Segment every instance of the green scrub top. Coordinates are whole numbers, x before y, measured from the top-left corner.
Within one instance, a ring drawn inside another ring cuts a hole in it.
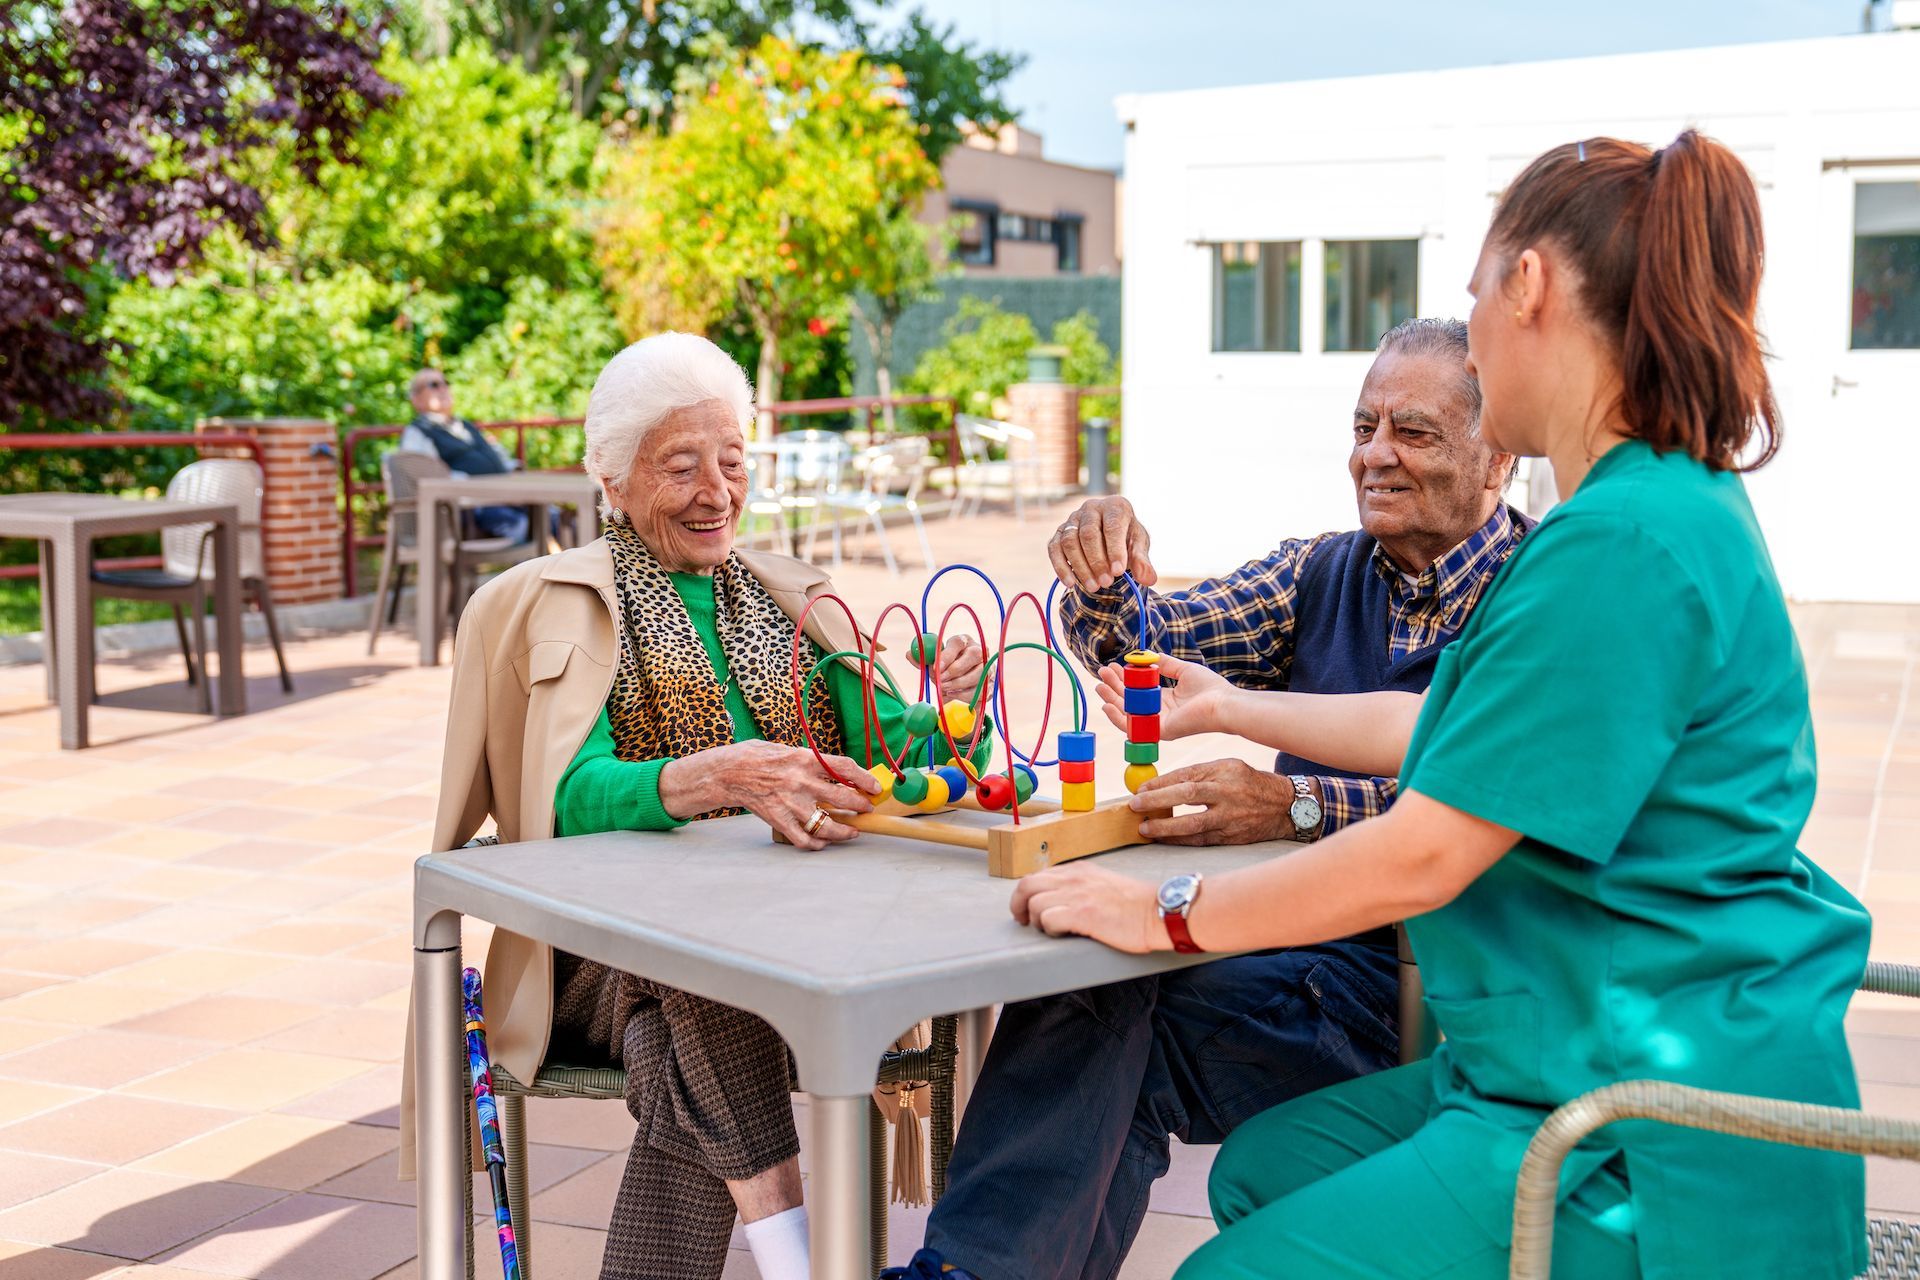
[[[1634,441],[1613,448],[1519,546],[1439,664],[1405,760],[1401,786],[1522,834],[1521,842],[1446,907],[1407,922],[1433,1016],[1446,1038],[1436,1055],[1434,1115],[1415,1143],[1499,1239],[1508,1240],[1514,1179],[1526,1141],[1546,1110],[1611,1081],[1651,1077],[1712,1089],[1854,1108],[1859,1102],[1842,1020],[1866,961],[1870,922],[1863,906],[1795,848],[1815,793],[1816,769],[1805,672],[1777,581],[1740,478]],[[1862,1160],[1634,1121],[1601,1130],[1567,1165],[1562,1198],[1590,1176],[1625,1177],[1644,1276],[1852,1277],[1866,1267]]]

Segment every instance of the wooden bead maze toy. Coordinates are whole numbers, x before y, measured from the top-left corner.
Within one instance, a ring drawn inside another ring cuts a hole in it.
[[[1043,603],[1029,591],[1005,601],[990,577],[972,565],[954,564],[930,577],[917,614],[902,602],[886,606],[868,635],[867,648],[823,654],[805,672],[805,623],[814,608],[828,602],[842,610],[857,637],[861,630],[846,602],[829,592],[810,600],[795,626],[791,665],[792,688],[806,742],[828,777],[847,783],[818,749],[809,717],[809,703],[820,674],[834,661],[859,663],[870,771],[882,786],[872,814],[832,811],[834,819],[867,834],[911,838],[985,851],[989,875],[1011,879],[1077,858],[1147,842],[1138,832],[1142,820],[1170,813],[1137,813],[1124,797],[1100,803],[1094,793],[1095,737],[1087,728],[1088,700],[1073,668],[1056,648],[1050,619],[1057,582]],[[930,624],[930,597],[941,576],[954,571],[971,572],[987,584],[999,611],[999,642],[985,663],[971,699],[938,702],[939,668],[949,623],[957,612],[967,613],[985,654],[988,636],[977,611],[963,602],[949,607],[936,630]],[[1045,699],[1033,752],[1019,750],[1008,729],[1005,655],[1018,650],[1040,651],[1048,658]],[[1130,791],[1154,773],[1158,736],[1158,672],[1147,649],[1146,594],[1128,577],[1140,607],[1139,644],[1128,669],[1150,671],[1151,690],[1129,675],[1128,710],[1133,710],[1135,688],[1152,695],[1152,711],[1142,710],[1140,731],[1152,733],[1151,754],[1136,761],[1136,733],[1129,731],[1127,784]],[[917,700],[908,702],[879,658],[881,629],[897,610],[918,628],[905,653],[920,675]],[[1055,759],[1039,759],[1052,710],[1055,665],[1067,675],[1073,702],[1073,728],[1057,734]],[[905,741],[897,754],[882,728],[875,684],[881,681],[906,708],[902,721]],[[1024,600],[1039,617],[1043,642],[1009,642],[1012,613]],[[1006,764],[1000,771],[983,773],[971,759],[982,731],[1003,745]],[[1036,796],[1038,769],[1057,768],[1063,796],[1059,804]],[[958,808],[1008,816],[1007,821],[987,826],[940,819]],[[946,748],[945,762],[936,761],[936,743]],[[984,717],[983,702],[990,704],[996,714]],[[883,759],[870,759],[875,746]]]

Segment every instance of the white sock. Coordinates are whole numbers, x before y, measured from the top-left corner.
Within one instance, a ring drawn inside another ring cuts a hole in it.
[[[804,1206],[798,1206],[744,1225],[743,1230],[762,1280],[810,1280],[810,1247],[807,1211]]]

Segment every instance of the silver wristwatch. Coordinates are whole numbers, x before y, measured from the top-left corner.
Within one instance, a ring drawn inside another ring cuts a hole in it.
[[[1310,783],[1305,776],[1291,775],[1290,779],[1296,795],[1290,806],[1289,813],[1296,839],[1311,840],[1317,838],[1323,818],[1322,806],[1314,797]]]

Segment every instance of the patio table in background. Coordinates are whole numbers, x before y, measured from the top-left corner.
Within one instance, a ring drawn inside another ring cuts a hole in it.
[[[419,1274],[423,1280],[462,1280],[469,1199],[460,991],[462,915],[474,915],[525,937],[758,1014],[779,1031],[795,1054],[799,1086],[810,1094],[809,1189],[814,1280],[869,1280],[868,1107],[880,1057],[899,1034],[925,1017],[1089,987],[1214,959],[1161,952],[1132,957],[1084,939],[1052,939],[1015,923],[1007,909],[1013,881],[989,878],[982,853],[922,841],[869,835],[816,853],[772,844],[764,822],[745,816],[697,822],[671,833],[610,833],[429,854],[416,862],[414,897],[414,998],[419,1194]],[[1180,871],[1214,874],[1249,865],[1297,846],[1274,843],[1228,848],[1133,847],[1101,856],[1100,865],[1154,883]],[[964,1098],[981,1061],[984,1014],[962,1018],[960,1097]],[[1008,820],[960,812],[954,821]]]
[[[49,668],[49,693],[59,702],[62,748],[81,749],[88,745],[88,716],[93,687],[94,638],[91,579],[93,542],[101,537],[152,532],[174,525],[208,523],[214,525],[214,601],[220,659],[216,708],[221,717],[246,713],[241,657],[242,617],[239,548],[239,511],[235,505],[121,498],[104,494],[36,493],[0,496],[0,537],[31,538],[40,541],[43,649]]]
[[[532,504],[571,505],[575,511],[576,545],[584,545],[599,536],[599,484],[594,478],[578,472],[514,472],[506,474],[420,480],[417,495],[422,541],[418,569],[416,620],[421,666],[438,665],[443,611],[429,603],[439,600],[440,576],[448,570],[438,554],[439,536],[428,537],[426,531],[440,531],[442,510],[454,514],[462,507],[527,505]],[[531,537],[546,537],[545,527],[531,529]]]

